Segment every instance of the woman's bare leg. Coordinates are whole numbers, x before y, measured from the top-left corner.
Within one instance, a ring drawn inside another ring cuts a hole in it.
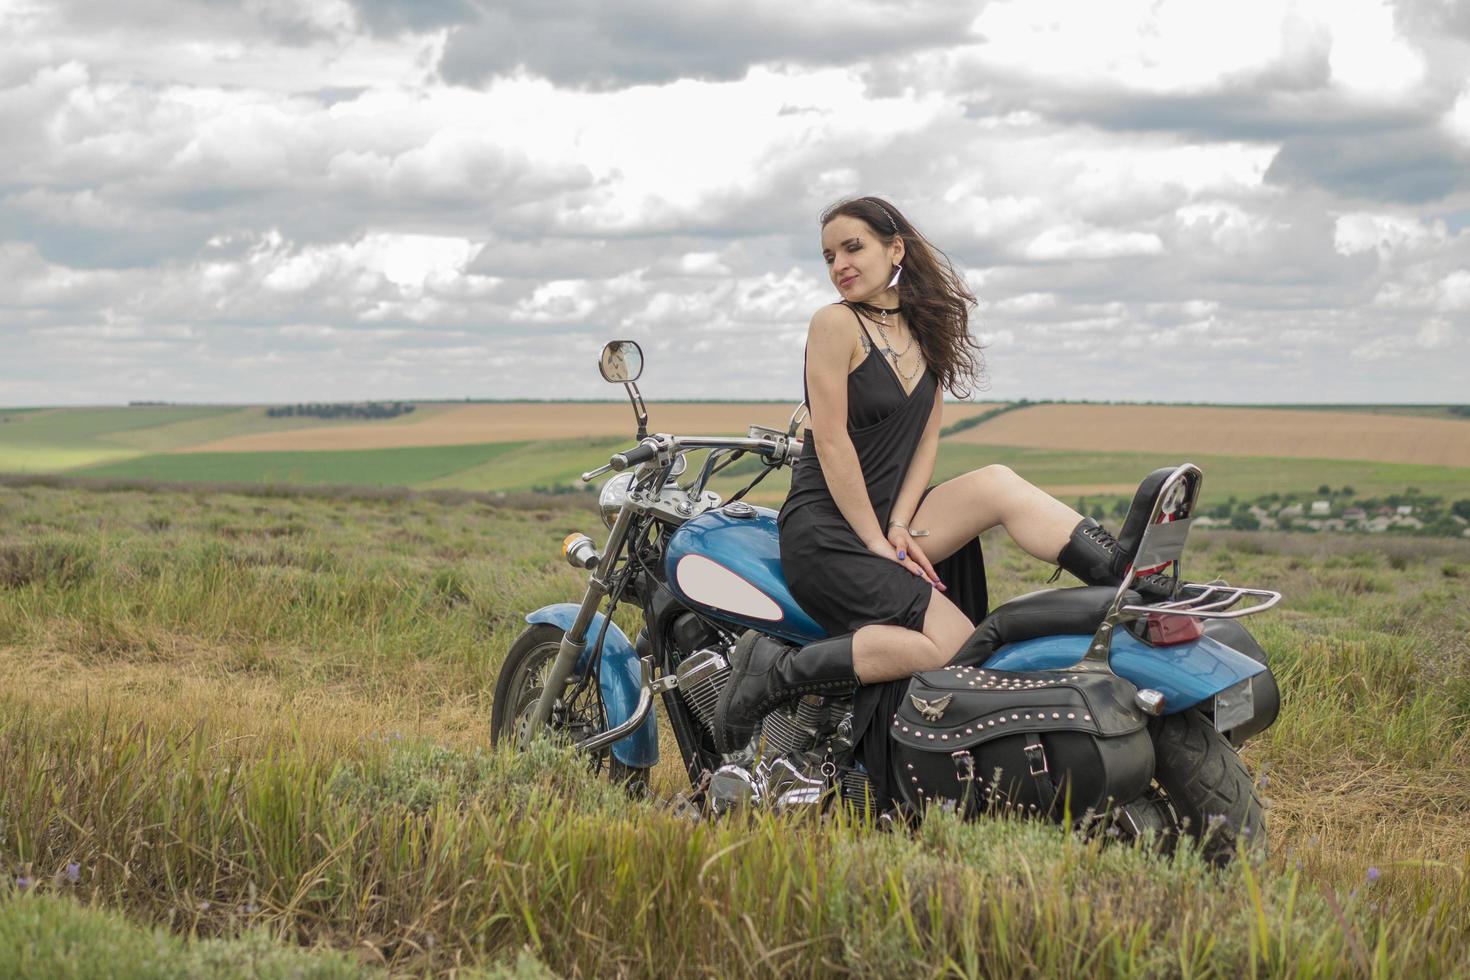
[[[853,669],[864,685],[907,677],[914,672],[942,667],[949,662],[973,630],[973,624],[953,602],[936,590],[932,593],[922,632],[892,625],[869,625],[858,630],[853,638]]]
[[[1000,524],[1023,550],[1047,562],[1054,561],[1083,515],[1025,480],[1005,465],[991,465],[970,472],[939,485],[928,494],[910,525],[914,530],[929,530],[929,536],[915,539],[933,564],[945,559],[986,529]]]

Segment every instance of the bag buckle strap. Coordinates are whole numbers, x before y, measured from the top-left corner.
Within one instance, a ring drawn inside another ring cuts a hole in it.
[[[971,752],[962,749],[951,753],[951,759],[953,763],[957,780],[962,783],[973,783],[975,779],[975,764]]]
[[[1041,805],[1040,809],[1042,814],[1050,814],[1056,805],[1057,788],[1051,777],[1048,762],[1043,745],[1038,737],[1036,741],[1025,746],[1023,750],[1029,765],[1031,775]]]
[[[1034,743],[1026,745],[1023,750],[1030,767],[1030,775],[1034,777],[1049,776],[1049,767],[1043,745],[1038,741]]]

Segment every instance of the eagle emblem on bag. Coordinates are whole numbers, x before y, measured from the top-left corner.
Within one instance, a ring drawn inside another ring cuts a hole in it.
[[[932,721],[940,720],[953,699],[953,693],[940,698],[929,700],[922,699],[914,695],[910,695],[911,702],[925,720]]]

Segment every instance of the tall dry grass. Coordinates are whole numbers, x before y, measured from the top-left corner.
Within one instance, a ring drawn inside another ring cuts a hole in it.
[[[493,676],[527,609],[575,596],[580,580],[559,558],[559,538],[596,520],[583,511],[515,510],[489,503],[32,488],[0,489],[0,877],[37,891],[76,896],[185,935],[228,936],[262,925],[282,941],[333,946],[400,971],[441,973],[521,958],[524,969],[575,975],[1047,976],[1444,975],[1469,971],[1470,721],[1470,550],[1448,542],[1396,542],[1388,554],[1361,539],[1203,535],[1191,554],[1195,569],[1286,591],[1285,610],[1257,621],[1285,694],[1281,721],[1246,751],[1269,799],[1270,858],[1215,874],[1188,855],[1172,861],[1027,824],[961,824],[935,813],[914,836],[878,832],[854,822],[759,815],[720,822],[688,820],[659,801],[680,789],[681,767],[668,758],[654,775],[655,800],[632,803],[552,747],[510,757],[484,753]],[[999,539],[986,541],[995,600],[1036,587],[1050,571]]]

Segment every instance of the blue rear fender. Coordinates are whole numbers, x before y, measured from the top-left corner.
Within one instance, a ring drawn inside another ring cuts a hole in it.
[[[641,692],[640,669],[634,646],[616,623],[609,623],[603,646],[599,682],[609,727],[615,726],[632,717]],[[638,768],[649,768],[658,762],[658,741],[655,715],[651,710],[643,723],[631,733],[613,744],[611,750],[614,757],[627,766]],[[569,630],[577,615],[579,604],[568,602],[549,605],[526,615],[526,623],[555,625],[564,631]],[[594,643],[606,618],[602,612],[594,615],[587,634],[588,641],[582,652],[575,669],[577,675],[583,674],[591,663]]]
[[[1150,646],[1124,630],[1114,633],[1110,663],[1112,671],[1140,688],[1154,689],[1165,695],[1165,714],[1174,714],[1193,708],[1220,692],[1267,669],[1265,665],[1206,635],[1189,643],[1167,646]],[[986,669],[1014,671],[1057,670],[1072,666],[1085,656],[1093,638],[1079,635],[1060,635],[1024,640],[1004,646],[983,664]]]

